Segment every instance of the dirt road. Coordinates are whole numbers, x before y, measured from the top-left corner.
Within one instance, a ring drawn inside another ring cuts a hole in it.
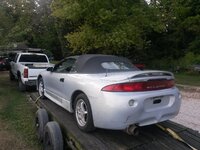
[[[173,121],[183,125],[190,128],[194,130],[196,130],[200,132],[200,91],[193,91],[183,90],[181,91],[182,97],[182,103],[180,111],[178,115],[178,116],[171,120]]]

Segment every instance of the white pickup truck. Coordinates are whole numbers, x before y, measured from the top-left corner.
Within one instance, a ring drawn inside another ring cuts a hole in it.
[[[37,77],[40,72],[45,70],[49,67],[52,67],[53,65],[54,64],[50,64],[49,61],[48,57],[44,54],[36,53],[18,53],[13,61],[10,62],[11,69],[10,70],[10,80],[18,79],[18,87],[20,91],[25,91],[28,86],[36,86],[36,81]]]

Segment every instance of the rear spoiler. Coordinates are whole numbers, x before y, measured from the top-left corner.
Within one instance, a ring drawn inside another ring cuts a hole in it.
[[[141,80],[147,80],[145,81],[151,80],[155,80],[153,79],[157,80],[168,79],[166,80],[174,79],[174,77],[173,73],[166,71],[158,71],[152,70],[154,71],[145,71],[139,72],[136,74],[130,77],[129,76],[129,80],[134,80],[134,79],[138,80],[136,79]]]
[[[174,77],[173,73],[166,71],[157,71],[153,70],[155,71],[143,71],[143,73],[138,74],[132,77],[135,77],[133,78],[142,77],[148,77],[163,76],[167,76]]]

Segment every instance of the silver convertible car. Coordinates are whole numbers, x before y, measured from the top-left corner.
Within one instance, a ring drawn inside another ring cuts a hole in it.
[[[107,129],[121,130],[126,129],[131,126],[143,126],[158,123],[175,117],[179,111],[181,103],[181,97],[179,91],[175,86],[174,77],[172,73],[164,71],[142,71],[133,66],[126,58],[109,55],[88,54],[88,55],[73,56],[65,59],[53,67],[49,68],[41,73],[39,74],[37,82],[39,95],[43,98],[46,97],[55,103],[72,113],[74,113],[75,119],[79,128],[86,132],[94,130],[95,127]]]

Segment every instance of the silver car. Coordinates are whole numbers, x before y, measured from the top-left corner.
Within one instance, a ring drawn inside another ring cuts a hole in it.
[[[133,125],[142,126],[158,123],[175,117],[179,112],[181,101],[179,90],[175,86],[173,73],[162,71],[142,71],[133,66],[128,59],[110,55],[92,55],[86,55],[69,57],[57,64],[53,68],[49,68],[41,73],[39,74],[37,82],[39,95],[43,98],[46,97],[55,103],[72,113],[74,113],[75,119],[79,128],[84,131],[91,131],[95,129],[95,127],[107,129],[121,130]]]

